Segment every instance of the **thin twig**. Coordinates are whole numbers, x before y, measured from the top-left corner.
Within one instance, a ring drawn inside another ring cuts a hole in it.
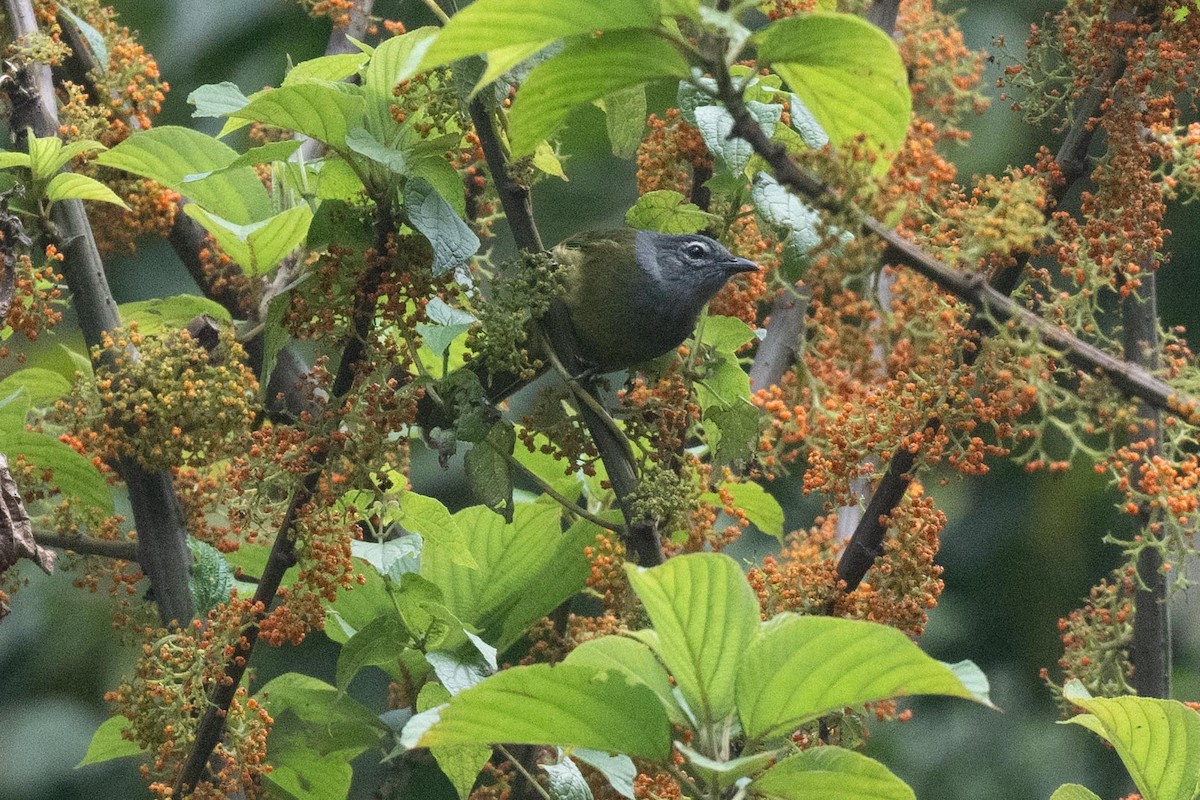
[[[66,550],[83,555],[92,555],[128,561],[137,561],[137,544],[133,541],[115,541],[100,539],[94,537],[65,535],[47,532],[35,533],[35,540],[39,545]]]
[[[509,465],[518,469],[532,481],[545,493],[561,505],[568,513],[588,521],[604,529],[618,533],[622,532],[622,527],[603,519],[581,507],[559,492],[548,482],[512,455],[495,446],[488,439],[481,442],[503,458]]]

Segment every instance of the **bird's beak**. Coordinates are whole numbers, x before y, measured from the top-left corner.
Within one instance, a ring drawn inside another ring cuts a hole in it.
[[[754,272],[760,269],[759,265],[754,262],[744,258],[737,257],[733,257],[727,261],[723,265],[727,273],[731,275],[741,273]]]

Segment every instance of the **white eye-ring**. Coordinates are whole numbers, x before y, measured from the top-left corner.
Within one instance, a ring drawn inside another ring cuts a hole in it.
[[[685,252],[687,256],[694,259],[698,259],[702,258],[708,254],[708,247],[704,244],[700,242],[691,242],[685,248]]]

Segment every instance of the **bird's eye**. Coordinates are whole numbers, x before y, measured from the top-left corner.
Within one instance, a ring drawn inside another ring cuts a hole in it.
[[[685,247],[685,252],[688,257],[694,259],[700,259],[707,255],[708,249],[705,245],[699,242],[692,242]]]

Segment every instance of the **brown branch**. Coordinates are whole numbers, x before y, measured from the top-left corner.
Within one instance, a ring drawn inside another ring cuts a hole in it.
[[[187,532],[169,472],[148,472],[131,459],[116,465],[127,486],[138,534],[138,561],[151,583],[160,618],[165,623],[185,623],[194,616],[194,608],[188,583],[192,558],[186,543]],[[88,347],[100,346],[105,333],[120,328],[120,319],[82,202],[78,200],[61,200],[52,206],[53,230],[47,235],[58,243],[64,255],[63,271]],[[28,130],[41,137],[58,136],[58,111],[50,70],[45,64],[31,63],[17,71],[15,90],[9,92],[13,105],[11,122],[21,144],[28,147],[24,139]],[[16,39],[36,33],[36,20],[29,0],[5,0],[9,18]],[[129,357],[138,358],[136,350],[130,349]]]
[[[277,529],[267,564],[260,578],[252,601],[257,608],[243,635],[242,646],[225,664],[222,680],[218,680],[210,691],[208,707],[196,730],[195,739],[184,767],[174,783],[174,795],[182,797],[191,793],[202,779],[210,758],[224,731],[225,715],[243,678],[250,656],[259,636],[260,626],[277,594],[285,573],[295,562],[293,535],[301,513],[314,498],[329,454],[330,442],[326,439],[321,442],[312,456],[312,466],[297,488]],[[367,347],[375,317],[376,293],[383,274],[383,265],[389,236],[396,228],[391,205],[377,200],[375,226],[375,250],[378,260],[360,276],[356,305],[352,318],[352,333],[342,353],[331,390],[333,408],[349,393],[359,367],[366,359]]]
[[[38,545],[71,551],[83,555],[93,555],[128,561],[137,561],[137,543],[132,541],[113,541],[84,536],[73,536],[40,532],[34,534]]]
[[[807,287],[802,286],[784,290],[775,300],[770,313],[765,335],[756,353],[749,373],[751,392],[755,393],[779,382],[798,356],[810,291]]]

